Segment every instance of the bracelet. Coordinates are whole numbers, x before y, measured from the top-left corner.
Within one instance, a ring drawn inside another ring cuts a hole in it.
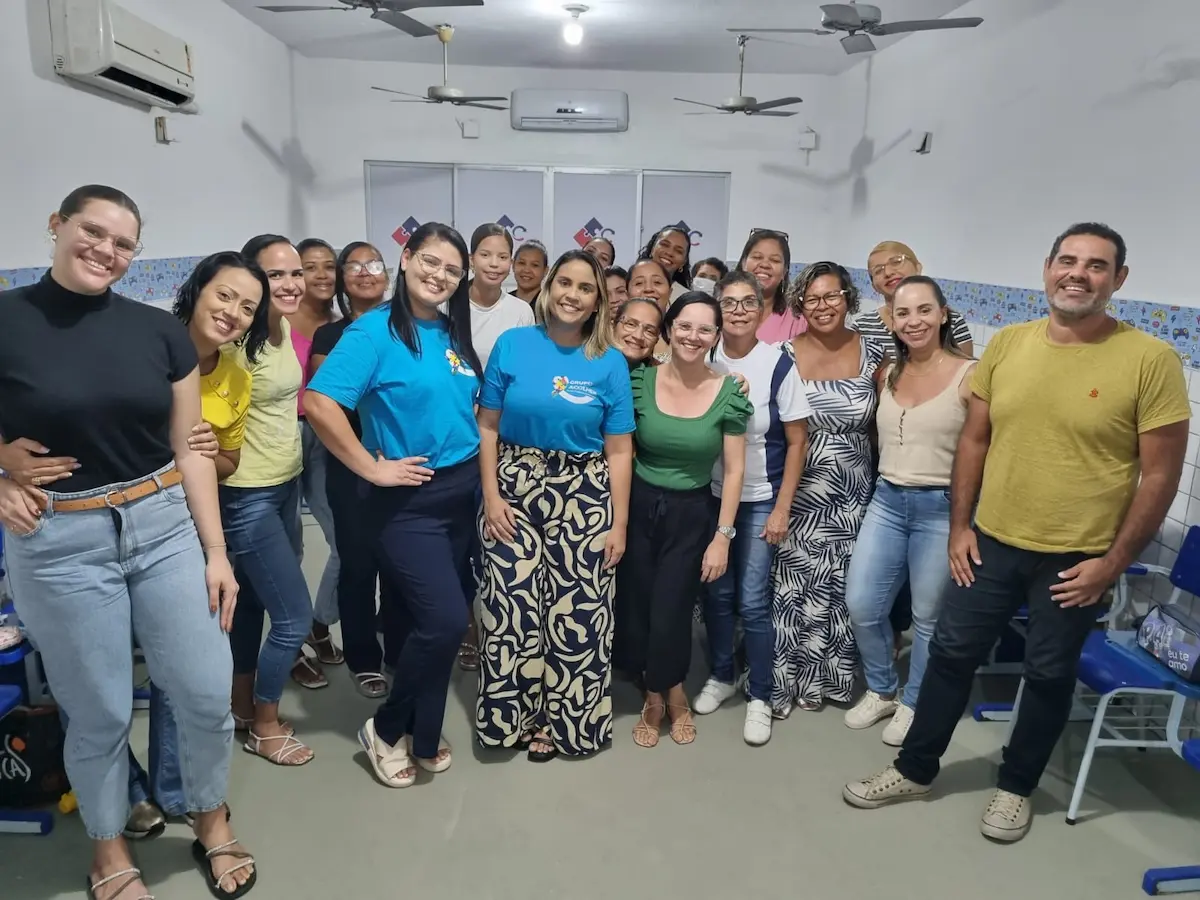
[[[206,546],[202,545],[202,550],[207,553],[208,552],[215,549],[227,549],[227,543],[219,543],[217,544],[208,545]]]

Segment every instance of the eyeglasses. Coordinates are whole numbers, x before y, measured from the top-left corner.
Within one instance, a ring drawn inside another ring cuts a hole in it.
[[[823,304],[834,307],[840,304],[847,296],[847,291],[842,290],[819,296],[803,297],[802,306],[805,310],[814,310]]]
[[[779,231],[774,229],[762,228],[751,228],[748,236],[752,238],[758,236],[775,237],[780,238],[785,241],[789,241],[789,235],[785,232]]]
[[[426,272],[431,275],[440,271],[444,273],[447,279],[454,282],[460,282],[465,276],[465,272],[459,267],[445,263],[437,257],[429,254],[417,252],[414,256]]]
[[[760,301],[754,297],[746,297],[744,298],[725,298],[720,300],[720,307],[723,312],[734,312],[739,310],[748,311],[754,311],[760,309],[762,305]]]
[[[676,334],[682,336],[687,336],[695,333],[704,338],[713,338],[718,334],[718,330],[717,326],[707,325],[694,326],[690,323],[684,322],[676,322],[673,329]]]
[[[906,255],[901,254],[889,258],[883,263],[870,268],[869,272],[872,278],[882,275],[888,268],[897,269],[911,259]]]
[[[111,240],[115,254],[126,259],[131,259],[139,255],[143,248],[142,242],[125,237],[114,236],[108,230],[97,224],[85,221],[78,221],[67,219],[75,225],[79,237],[92,248]]]
[[[374,259],[364,263],[356,261],[347,262],[343,267],[344,273],[351,276],[357,276],[363,273],[364,271],[373,276],[383,275],[387,268],[385,264],[382,260]]]
[[[624,330],[631,333],[639,331],[648,339],[655,340],[659,337],[660,331],[658,326],[652,324],[640,322],[623,316],[618,319],[617,324],[621,326]]]

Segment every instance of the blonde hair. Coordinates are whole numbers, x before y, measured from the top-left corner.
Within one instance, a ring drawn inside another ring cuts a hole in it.
[[[901,242],[889,240],[878,243],[868,254],[868,271],[870,257],[882,252],[903,255],[912,261],[915,265],[920,266],[919,259],[913,250],[907,245]]]
[[[578,261],[587,263],[595,278],[598,293],[596,310],[583,327],[583,346],[585,357],[589,359],[597,359],[607,352],[614,340],[606,278],[602,267],[596,258],[583,250],[569,250],[560,257],[549,270],[534,304],[535,320],[538,324],[546,324],[550,317],[550,291],[559,270],[569,262]]]

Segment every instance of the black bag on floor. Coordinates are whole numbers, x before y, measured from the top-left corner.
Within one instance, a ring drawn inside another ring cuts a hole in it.
[[[56,803],[70,789],[63,761],[64,732],[56,706],[18,707],[0,720],[0,808],[20,808]]]

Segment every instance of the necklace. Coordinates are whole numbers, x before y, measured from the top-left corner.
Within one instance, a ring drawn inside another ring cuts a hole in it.
[[[924,370],[918,370],[911,362],[907,368],[908,373],[913,377],[925,377],[933,373],[939,367],[941,362],[947,357],[943,354],[937,358],[937,361],[929,365]]]

